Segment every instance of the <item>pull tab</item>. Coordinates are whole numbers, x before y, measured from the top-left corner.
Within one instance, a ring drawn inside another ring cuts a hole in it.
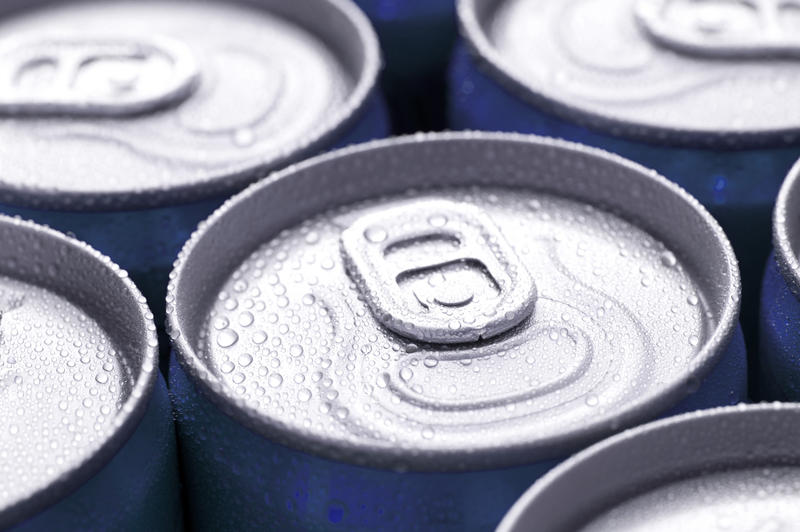
[[[7,41],[0,49],[0,114],[31,116],[64,115],[71,116],[126,116],[150,112],[182,102],[192,93],[199,80],[199,71],[191,51],[182,43],[164,38],[121,38],[117,37],[97,38],[78,36]]]
[[[635,6],[635,16],[640,25],[653,41],[665,47],[687,54],[708,57],[735,58],[759,58],[781,56],[800,57],[800,33],[781,24],[781,11],[791,7],[800,7],[799,0],[638,0]]]
[[[479,208],[463,203],[432,200],[376,212],[363,216],[342,233],[340,242],[346,268],[378,321],[390,330],[416,341],[449,344],[469,342],[498,335],[517,325],[532,313],[536,295],[535,285],[529,273],[495,224]]]

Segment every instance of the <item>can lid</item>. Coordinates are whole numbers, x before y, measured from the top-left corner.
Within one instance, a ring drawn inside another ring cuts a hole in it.
[[[4,529],[31,516],[70,493],[105,465],[135,430],[146,408],[157,373],[157,340],[152,316],[143,298],[122,269],[91,247],[43,226],[0,215],[0,337],[0,474],[0,528]]]
[[[653,142],[702,147],[734,148],[797,143],[800,126],[800,105],[790,95],[800,84],[800,15],[800,3],[759,0],[740,2],[705,0],[551,0],[538,3],[526,0],[459,0],[458,12],[463,34],[479,61],[479,66],[523,98],[566,119],[615,135]]]
[[[798,257],[800,249],[800,198],[800,161],[798,161],[789,172],[779,192],[773,213],[773,238],[776,260],[782,275],[793,293],[800,298],[800,261]]]
[[[482,133],[448,133],[406,137],[363,145],[306,161],[245,190],[204,222],[179,256],[167,294],[169,328],[178,357],[193,380],[224,412],[269,438],[335,459],[381,467],[421,470],[462,470],[500,467],[560,456],[625,426],[653,417],[695,390],[729,341],[738,315],[739,276],[735,258],[720,228],[695,199],[656,174],[615,155],[565,142],[518,135]]]
[[[375,86],[380,63],[378,40],[365,16],[349,0],[269,0],[222,2],[136,2],[131,0],[54,2],[38,0],[21,8],[14,1],[0,9],[0,176],[0,203],[66,210],[101,210],[169,205],[231,193],[274,169],[318,151],[331,142],[361,115]]]
[[[538,530],[553,532],[580,530],[584,532],[650,530],[654,531],[691,530],[725,531],[734,530],[796,530],[800,515],[800,407],[789,404],[762,404],[713,409],[666,419],[630,430],[603,441],[576,455],[554,469],[530,488],[511,509],[498,527],[498,532]]]

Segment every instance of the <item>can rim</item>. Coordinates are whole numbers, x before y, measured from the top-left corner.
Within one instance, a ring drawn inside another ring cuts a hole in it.
[[[605,135],[653,144],[700,149],[735,150],[793,145],[798,142],[797,136],[800,132],[800,125],[788,128],[750,128],[746,130],[721,130],[701,126],[693,128],[680,128],[620,119],[560,99],[557,93],[546,90],[542,87],[535,87],[515,70],[494,47],[485,32],[478,13],[480,5],[489,12],[497,4],[506,0],[456,0],[460,33],[466,43],[477,68],[487,73],[506,90],[542,111]]]
[[[739,309],[740,277],[733,249],[718,223],[699,202],[678,186],[655,172],[613,153],[564,140],[523,134],[491,132],[446,132],[442,133],[421,133],[368,142],[327,153],[286,168],[252,185],[227,201],[199,225],[178,255],[167,291],[167,328],[175,355],[192,383],[223,412],[248,428],[273,441],[330,459],[385,469],[405,469],[419,471],[448,471],[477,470],[518,465],[560,456],[594,442],[618,430],[656,416],[676,404],[687,395],[692,383],[703,379],[717,363],[734,334]],[[720,246],[724,260],[730,266],[724,288],[725,302],[715,329],[696,356],[697,363],[682,379],[644,395],[624,412],[604,416],[555,437],[513,446],[467,450],[436,451],[427,459],[417,455],[410,465],[401,450],[386,446],[347,443],[306,435],[299,435],[278,421],[266,418],[227,388],[206,368],[189,340],[190,320],[183,315],[198,309],[183,304],[181,294],[192,281],[185,281],[192,263],[192,253],[207,233],[240,205],[298,174],[340,159],[379,150],[418,143],[444,143],[470,140],[525,143],[543,147],[553,147],[588,155],[635,172],[643,180],[652,180],[697,213]]]
[[[382,63],[379,41],[376,34],[365,14],[351,0],[314,0],[316,4],[310,9],[306,0],[294,0],[281,5],[283,9],[292,9],[296,15],[292,22],[301,26],[309,14],[323,7],[340,14],[350,27],[347,37],[355,36],[363,53],[355,83],[344,102],[311,135],[306,135],[280,154],[261,159],[231,164],[225,171],[212,173],[210,177],[173,186],[156,185],[124,191],[67,191],[48,189],[31,185],[21,185],[9,183],[0,178],[0,202],[21,207],[71,211],[105,211],[121,209],[140,209],[161,207],[226,196],[242,190],[245,186],[275,170],[311,155],[323,148],[354,123],[366,112],[376,87]],[[263,0],[234,0],[235,4],[261,9],[269,9],[259,3]],[[336,36],[326,36],[323,40],[341,39],[345,32],[338,32]],[[327,45],[338,56],[344,52]],[[14,16],[21,13],[12,7],[10,11]],[[46,0],[45,7],[53,0]],[[38,5],[30,5],[34,10]]]
[[[780,272],[792,292],[796,297],[800,297],[800,261],[792,245],[792,241],[797,239],[797,235],[792,235],[793,230],[789,223],[794,219],[791,215],[793,208],[800,198],[795,198],[800,191],[800,160],[798,160],[790,170],[782,185],[778,194],[773,212],[773,243],[775,250],[775,258]]]
[[[127,322],[130,328],[138,331],[137,343],[144,347],[140,360],[130,365],[134,367],[138,365],[139,373],[132,373],[134,382],[123,405],[114,417],[114,426],[109,437],[93,452],[72,467],[63,471],[48,484],[18,499],[8,506],[0,508],[0,528],[10,527],[32,516],[69,495],[87,481],[106,465],[135,432],[144,415],[157,379],[158,352],[154,321],[143,296],[125,271],[105,255],[83,242],[43,225],[15,217],[0,215],[0,226],[14,226],[15,230],[26,235],[35,235],[48,246],[61,243],[103,269],[118,283],[116,302],[126,301],[128,307],[139,308],[138,316],[129,316]],[[71,287],[61,290],[47,289],[69,300]],[[119,349],[119,356],[124,356],[124,351]]]
[[[525,513],[537,500],[556,486],[557,482],[577,469],[599,463],[607,457],[606,453],[616,450],[625,451],[626,447],[635,446],[640,437],[680,431],[696,424],[707,424],[715,422],[733,424],[737,419],[750,417],[755,418],[768,414],[789,417],[795,421],[800,419],[800,405],[792,403],[763,403],[750,405],[742,404],[735,406],[713,408],[675,416],[632,428],[601,441],[574,455],[552,469],[527,489],[508,511],[498,526],[497,532],[513,532],[525,529]],[[753,449],[741,449],[749,446],[736,439],[725,442],[731,447],[726,449],[727,456],[725,461],[730,462],[730,456],[738,450],[743,454]],[[672,480],[679,480],[702,468],[691,465],[684,471],[677,472]],[[596,515],[596,509],[575,507],[575,514],[580,515],[581,509],[586,514]],[[755,458],[750,456],[750,461],[756,466],[760,462]],[[641,473],[646,477],[652,472],[645,471]],[[693,433],[706,434],[702,430]],[[611,496],[606,499],[610,502]]]

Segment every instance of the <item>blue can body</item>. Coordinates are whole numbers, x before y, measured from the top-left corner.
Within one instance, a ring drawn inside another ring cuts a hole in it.
[[[561,460],[550,460],[499,470],[460,472],[394,472],[328,460],[277,444],[246,428],[217,408],[188,378],[174,356],[171,360],[170,391],[176,413],[188,514],[195,520],[187,524],[194,530],[333,530],[460,531],[493,529],[511,505],[532,483]],[[669,415],[707,407],[736,404],[745,398],[747,385],[746,356],[741,329],[737,330],[718,364],[695,392],[664,415]]]
[[[456,0],[356,0],[356,4],[366,13],[376,30],[382,47],[384,62],[381,83],[390,103],[393,123],[396,132],[406,132],[443,129],[446,123],[444,109],[446,89],[444,75],[457,34],[455,11]]]
[[[132,436],[103,468],[75,491],[44,511],[12,528],[11,532],[49,532],[59,530],[103,531],[122,530],[144,530],[156,532],[176,532],[183,529],[181,501],[178,487],[177,453],[171,409],[164,379],[159,376],[144,415]]]
[[[192,203],[162,206],[146,209],[107,211],[71,211],[41,210],[0,204],[0,212],[45,224],[60,231],[71,234],[107,255],[128,272],[146,298],[154,314],[156,322],[160,328],[164,321],[166,287],[170,270],[178,252],[200,222],[226,200],[228,196],[212,198]],[[330,150],[353,144],[387,136],[389,132],[389,122],[385,103],[381,94],[374,94],[359,120],[330,145]],[[165,370],[167,351],[163,352],[161,367]],[[162,335],[162,346],[169,346],[168,340]]]
[[[586,128],[546,113],[514,94],[480,69],[464,44],[460,44],[455,51],[449,74],[450,80],[449,122],[452,129],[477,129],[533,133],[576,141],[616,153],[654,170],[680,185],[701,202],[720,223],[730,240],[739,260],[743,284],[741,320],[751,353],[756,353],[758,294],[765,260],[770,251],[772,206],[785,176],[800,154],[800,146],[727,150],[681,147],[626,139]],[[753,359],[751,368],[758,366]]]
[[[795,401],[800,400],[800,303],[779,270],[774,253],[768,260],[763,282],[761,297],[760,332],[760,374],[762,395],[768,400]]]

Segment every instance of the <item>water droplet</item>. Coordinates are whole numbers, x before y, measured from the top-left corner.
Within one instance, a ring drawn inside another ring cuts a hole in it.
[[[666,267],[671,268],[675,267],[677,264],[677,258],[673,253],[669,251],[664,251],[661,255],[660,259],[662,264]]]
[[[220,366],[220,371],[223,373],[227,374],[232,372],[235,367],[235,365],[230,361],[224,361]]]
[[[239,316],[238,322],[240,326],[246,327],[251,326],[254,321],[254,316],[251,312],[247,311],[243,311]]]
[[[280,387],[283,381],[283,376],[278,373],[273,373],[275,372],[271,373],[268,379],[268,383],[270,387],[275,388]]]
[[[434,429],[430,427],[424,427],[421,433],[423,438],[426,439],[431,439],[434,437],[435,433]]]
[[[401,379],[405,381],[409,381],[413,376],[413,372],[410,368],[406,367],[405,367],[401,369],[400,374]]]
[[[364,233],[365,238],[370,242],[375,243],[379,243],[385,241],[388,237],[386,230],[379,226],[375,226],[366,229]]]
[[[687,297],[687,301],[689,305],[694,306],[698,305],[699,301],[699,298],[694,294],[692,294]]]
[[[442,227],[447,224],[447,217],[443,215],[437,214],[438,215],[433,215],[428,218],[428,222],[431,226],[436,227]]]
[[[304,388],[298,391],[298,399],[303,402],[305,402],[309,401],[312,396],[312,394],[310,390],[306,388]]]
[[[220,347],[227,348],[233,346],[238,340],[238,334],[234,331],[230,329],[225,329],[218,334],[217,338],[217,342]]]
[[[426,357],[424,361],[424,365],[429,368],[433,368],[437,366],[439,361],[436,358],[432,357]]]
[[[298,357],[302,355],[303,353],[303,347],[297,344],[293,344],[290,348],[290,352],[291,356]]]
[[[243,367],[247,367],[248,366],[252,363],[253,359],[252,355],[251,355],[247,353],[243,353],[238,359],[238,364]]]

